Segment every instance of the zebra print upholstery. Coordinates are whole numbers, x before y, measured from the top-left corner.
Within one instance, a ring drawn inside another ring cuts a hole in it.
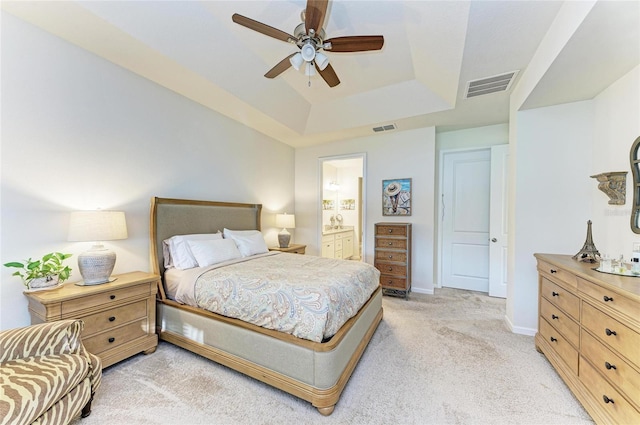
[[[63,320],[0,332],[0,424],[69,424],[80,412],[84,418],[89,415],[93,396],[101,381],[102,367],[100,358],[86,351],[81,340],[81,334],[84,324],[81,320]]]

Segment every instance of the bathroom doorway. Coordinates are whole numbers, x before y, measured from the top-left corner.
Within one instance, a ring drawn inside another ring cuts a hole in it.
[[[320,234],[321,257],[336,258],[361,261],[363,257],[363,251],[365,236],[365,201],[364,196],[366,184],[365,174],[366,164],[366,155],[364,153],[350,155],[320,158],[320,190],[321,198],[319,203],[320,213]]]

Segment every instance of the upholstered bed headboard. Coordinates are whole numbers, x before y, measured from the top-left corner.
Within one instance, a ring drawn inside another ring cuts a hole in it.
[[[236,230],[261,230],[261,204],[252,204],[176,199],[153,197],[151,201],[150,216],[150,248],[151,270],[163,278],[164,272],[164,263],[162,241],[172,236],[184,234],[214,233],[226,228]]]

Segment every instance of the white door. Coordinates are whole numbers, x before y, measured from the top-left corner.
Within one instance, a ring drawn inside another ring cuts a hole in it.
[[[441,227],[442,231],[441,258],[441,286],[485,292],[489,292],[489,237],[490,213],[491,149],[443,153],[443,180],[441,198]]]
[[[490,296],[506,298],[507,294],[507,267],[508,205],[508,145],[499,145],[491,147],[491,188],[490,211],[490,241],[489,292]]]

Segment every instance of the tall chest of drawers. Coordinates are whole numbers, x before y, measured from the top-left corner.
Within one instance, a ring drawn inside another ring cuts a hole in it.
[[[156,322],[156,298],[159,276],[142,272],[133,272],[120,275],[111,283],[89,286],[78,286],[73,283],[67,283],[55,290],[25,293],[28,299],[32,324],[68,319],[80,319],[84,321],[84,328],[82,334],[82,341],[87,350],[101,358],[104,368],[140,352],[147,354],[154,352],[157,346],[158,338],[155,330]]]
[[[592,269],[598,264],[582,263],[564,255],[535,254],[538,262],[539,282],[539,327],[535,338],[536,348],[544,354],[574,394],[597,423],[640,424],[640,278],[628,277],[601,273]]]
[[[374,265],[381,273],[380,283],[385,293],[395,295],[400,295],[407,298],[411,288],[411,239],[412,225],[409,223],[375,223],[375,254]]]

